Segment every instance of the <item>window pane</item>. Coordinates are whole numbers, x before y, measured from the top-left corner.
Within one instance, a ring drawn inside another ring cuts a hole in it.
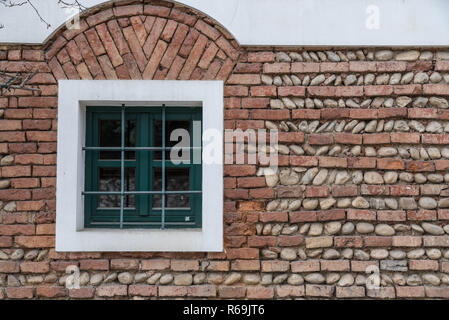
[[[189,169],[187,168],[180,169],[166,168],[165,179],[165,185],[167,191],[190,191],[190,178]],[[170,194],[165,196],[165,208],[190,208],[190,196],[187,194]],[[158,191],[162,190],[162,168],[155,168],[153,172],[154,172],[153,181],[153,190]],[[153,208],[161,208],[162,200],[162,195],[153,195]]]
[[[121,147],[121,120],[103,120],[99,120],[99,147]],[[136,120],[128,120],[125,132],[125,147],[136,147]],[[118,160],[122,157],[120,151],[101,151],[100,154],[100,160]],[[125,159],[130,160],[135,160],[135,152],[129,151],[125,153]]]
[[[99,191],[120,191],[121,189],[120,168],[99,168]],[[98,198],[98,208],[120,208],[120,196],[116,195],[100,195]],[[136,181],[135,168],[125,168],[125,175],[124,179],[125,187],[125,191],[135,191]],[[129,195],[125,196],[124,203],[125,208],[135,208],[135,195]]]
[[[165,129],[166,133],[165,138],[166,143],[166,147],[172,147],[176,145],[182,141],[185,146],[190,146],[190,132],[191,120],[167,120]],[[162,147],[162,120],[154,120],[153,124],[154,146],[157,147]],[[190,158],[190,153],[186,150],[178,150],[177,153],[177,160],[183,160],[188,161]],[[154,152],[154,160],[162,160],[162,152]],[[186,130],[183,132],[189,135],[185,137],[179,137],[179,133],[174,131],[178,129]],[[170,151],[166,151],[166,160],[170,160]],[[176,141],[171,141],[172,132],[175,136]]]

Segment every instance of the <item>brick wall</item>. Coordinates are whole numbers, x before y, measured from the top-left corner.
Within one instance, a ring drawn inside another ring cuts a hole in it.
[[[0,70],[8,72],[39,71],[29,83],[41,89],[41,93],[19,90],[3,93],[0,102],[0,298],[146,298],[151,297],[252,298],[449,298],[449,146],[449,49],[407,49],[391,48],[367,49],[241,48],[231,35],[202,14],[164,2],[124,1],[100,7],[86,14],[78,31],[62,29],[44,46],[0,46]],[[58,79],[217,79],[225,81],[225,128],[279,129],[279,170],[274,174],[257,165],[225,165],[225,251],[221,253],[59,253],[54,250],[57,109]],[[74,264],[81,269],[81,289],[65,289],[65,268]],[[366,289],[368,266],[377,266],[381,275],[380,289]]]

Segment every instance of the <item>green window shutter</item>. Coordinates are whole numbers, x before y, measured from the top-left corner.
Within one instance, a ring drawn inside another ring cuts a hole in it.
[[[84,201],[85,209],[85,228],[92,228],[183,228],[200,228],[202,224],[202,167],[201,163],[193,163],[194,148],[193,141],[193,126],[202,120],[202,108],[182,107],[124,107],[125,119],[124,150],[121,144],[121,124],[122,118],[121,107],[87,107],[86,118],[85,181]],[[165,152],[165,162],[161,149],[162,126],[166,128],[166,147],[173,147],[177,142],[170,142],[170,134],[176,129],[184,129],[190,132],[189,155],[188,163],[174,163],[170,158],[170,150]],[[124,153],[123,176],[121,172],[121,155],[122,149]],[[120,193],[122,182],[124,187],[124,194]],[[165,125],[161,124],[165,117]],[[189,193],[179,193],[185,190]],[[165,191],[161,192],[164,184]]]

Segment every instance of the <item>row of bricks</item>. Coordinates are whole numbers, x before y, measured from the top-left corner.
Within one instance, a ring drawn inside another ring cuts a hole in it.
[[[441,220],[449,220],[449,209],[429,210],[424,209],[416,210],[379,210],[357,209],[327,209],[329,210],[314,211],[274,212],[263,212],[255,213],[254,216],[248,217],[253,222],[269,222],[298,223],[323,221],[339,221],[343,220],[354,221],[384,221],[393,222],[416,221],[430,221]],[[238,234],[249,228],[239,223],[235,223],[228,229],[229,235]],[[240,212],[248,212],[240,207],[239,207]],[[226,203],[225,205],[225,212],[232,212],[226,209]]]
[[[127,286],[123,285],[104,285],[97,288],[85,287],[69,290],[59,286],[40,286],[35,289],[31,287],[10,287],[5,289],[6,297],[0,287],[0,299],[29,299],[34,297],[49,298],[69,297],[75,299],[87,299],[96,296],[103,298],[134,296],[145,297],[193,297],[235,299],[241,298],[256,299],[291,298],[305,297],[318,298],[363,298],[389,299],[398,298],[449,298],[449,288],[445,287],[404,286],[390,287],[381,287],[377,289],[366,289],[362,286],[338,287],[327,285],[314,285],[310,284],[297,286],[285,285],[279,285],[274,287],[254,286],[223,286],[217,287],[213,285],[179,286],[156,286],[141,284]]]
[[[254,77],[249,77],[249,75],[244,75],[248,78],[236,79],[239,75],[233,74],[227,82],[225,89],[225,97],[232,96],[243,97],[248,96],[250,92],[252,97],[258,97],[328,97],[332,98],[339,97],[368,97],[400,95],[440,95],[445,96],[449,95],[449,86],[444,84],[426,84],[422,85],[418,84],[402,85],[377,85],[355,86],[285,86],[281,87],[271,86],[253,86],[260,84],[259,79],[259,74]],[[244,85],[252,85],[250,89]]]
[[[352,158],[343,158],[323,156],[278,156],[278,166],[292,166],[311,167],[318,166],[322,168],[371,168],[373,159],[377,164],[377,168],[388,170],[404,170],[411,172],[425,172],[444,171],[448,169],[449,165],[449,160],[419,161],[396,159],[374,159],[367,157],[363,157],[359,160]],[[256,173],[256,166],[251,164],[245,165],[233,165],[229,164],[224,166],[224,172],[225,176],[239,177],[250,176],[254,176]]]
[[[359,120],[382,119],[402,118],[405,119],[430,119],[449,120],[449,110],[444,110],[432,108],[392,108],[370,109],[327,108],[329,109],[296,109],[291,111],[286,109],[282,110],[268,110],[256,109],[252,110],[244,109],[225,109],[225,120],[251,119],[252,120],[266,120],[277,121],[294,119],[307,120],[313,120],[352,119]]]
[[[431,195],[439,195],[444,197],[449,196],[449,191],[447,191],[445,184],[404,185],[381,185],[377,186],[373,185],[362,184],[359,189],[357,185],[312,186],[304,187],[296,187],[280,186],[275,190],[279,195],[286,194],[290,193],[302,195],[305,190],[305,197],[324,197],[330,194],[335,197],[346,197],[357,196],[358,194],[370,196],[377,196],[381,195],[388,196],[408,196]],[[232,178],[228,177],[224,179],[224,186],[225,190],[245,189],[251,189],[250,192],[259,192],[264,193],[267,180],[263,177],[252,177]],[[271,189],[267,187],[267,192]]]
[[[26,142],[24,143],[0,143],[0,154],[9,154],[7,153],[13,154],[32,153],[47,154],[51,153],[55,153],[57,149],[57,142]]]
[[[276,121],[293,119],[316,120],[352,119],[359,120],[384,119],[391,119],[395,118],[410,119],[449,120],[449,110],[445,110],[433,108],[404,108],[406,107],[397,108],[361,109],[341,108],[309,109],[301,109],[293,110],[290,115],[290,110],[245,110],[250,108],[254,109],[267,107],[269,103],[269,99],[265,98],[245,98],[241,99],[242,104],[240,105],[240,100],[232,97],[232,105],[227,104],[228,109],[225,110],[225,119],[244,119],[251,118],[256,120],[259,119]],[[245,109],[238,109],[242,106]]]
[[[297,273],[320,272],[344,272],[348,271],[359,272],[364,272],[368,267],[373,266],[379,267],[379,261],[335,260],[322,260],[290,261],[279,260],[239,259],[234,258],[227,266],[227,270],[218,270],[221,271],[250,271],[273,272],[293,272]],[[72,261],[52,262],[30,262],[0,261],[0,273],[6,273],[11,274],[15,273],[44,274],[51,271],[64,272],[68,266],[77,265],[77,263]],[[413,271],[440,271],[444,273],[449,273],[449,261],[427,260],[420,260],[412,259],[408,261],[408,270]],[[83,265],[83,261],[80,262],[80,270],[95,271],[104,271],[113,270],[117,271],[130,270],[136,270],[138,269],[122,268],[120,265],[113,267],[113,261],[111,261],[111,270],[107,265],[108,261],[106,259],[104,265],[100,265],[104,260],[99,260],[93,265]],[[181,268],[176,268],[172,265],[171,269],[163,269],[165,270],[178,272],[195,271],[199,269],[194,270],[190,265],[181,265]],[[143,259],[140,271],[150,271],[151,265],[145,265]],[[94,264],[96,260],[87,260]]]
[[[405,62],[390,61],[374,62],[376,61],[364,62],[355,61],[349,62],[295,62],[291,63],[285,62],[276,63],[262,62],[254,62],[257,52],[249,52],[247,62],[241,62],[236,65],[234,73],[262,73],[269,74],[308,73],[316,74],[321,73],[376,72],[407,72],[411,71],[420,72],[436,70],[437,71],[445,71],[449,70],[449,66],[448,61],[442,60],[436,62],[434,69],[431,61]]]
[[[248,60],[249,64],[263,65],[263,72],[275,74],[290,73],[316,73],[320,72],[324,73],[359,72],[387,72],[424,71],[428,70],[445,71],[449,70],[449,61],[445,60],[437,60],[433,69],[433,61],[419,61],[415,62],[395,61],[361,61],[339,62],[294,62],[290,63],[286,62],[270,63],[274,62],[275,52],[248,52]],[[260,69],[257,67],[244,65],[239,68],[248,70]]]
[[[440,191],[447,185],[441,185],[438,189],[438,193],[432,185],[413,186],[403,185],[372,187],[369,185],[361,185],[360,192],[356,185],[351,186],[309,186],[305,188],[301,186],[295,187],[286,187],[280,186],[276,188],[256,188],[252,189],[232,188],[225,188],[224,193],[226,199],[260,199],[283,198],[325,198],[330,196],[337,197],[354,197],[359,195],[374,196],[401,196],[438,195],[444,197],[449,197],[449,190]]]
[[[409,133],[400,132],[386,133],[359,134],[345,133],[337,133],[331,134],[327,133],[321,134],[305,134],[301,132],[295,132],[291,133],[285,132],[279,132],[277,136],[278,142],[285,143],[303,143],[306,141],[312,145],[326,145],[335,143],[352,145],[371,144],[388,144],[392,143],[413,144],[436,145],[444,145],[449,144],[449,134],[431,134]],[[25,142],[56,142],[57,136],[57,131],[0,131],[0,142],[8,142],[12,143]],[[7,121],[8,125],[12,125],[11,120],[3,120],[3,122]],[[243,132],[241,137],[246,138]],[[27,156],[21,156],[24,158]]]

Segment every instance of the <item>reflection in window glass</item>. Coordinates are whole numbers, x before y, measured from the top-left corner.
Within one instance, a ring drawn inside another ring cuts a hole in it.
[[[190,190],[190,177],[188,168],[180,169],[166,168],[165,171],[166,181],[165,179],[166,187],[166,191],[186,191]],[[168,208],[190,208],[190,196],[187,194],[167,194],[165,198],[165,206]],[[154,191],[158,191],[162,190],[162,172],[161,168],[154,168],[153,189]],[[160,208],[162,203],[162,195],[153,195],[153,208]]]
[[[99,191],[120,191],[121,189],[120,168],[99,168]],[[98,208],[120,208],[120,195],[100,195],[98,198]],[[125,191],[135,191],[136,181],[135,168],[125,168],[125,176],[124,183]],[[127,195],[124,199],[124,208],[135,208],[135,195]]]

